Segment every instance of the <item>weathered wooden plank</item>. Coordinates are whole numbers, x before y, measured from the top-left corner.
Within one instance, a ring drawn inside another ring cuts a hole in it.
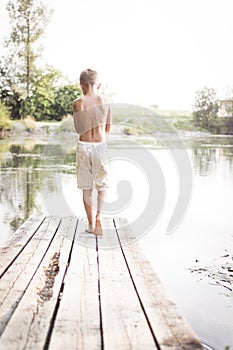
[[[142,312],[140,304],[136,294],[126,265],[120,248],[110,248],[108,249],[102,249],[98,248],[100,277],[100,291],[102,316],[103,336],[104,348],[113,350],[116,349],[157,349],[157,347],[151,333],[146,320]],[[112,220],[108,222],[109,228],[113,230],[114,226]],[[102,239],[98,238],[98,242]]]
[[[43,222],[44,217],[38,217],[30,216],[22,225],[12,236],[0,249],[0,279],[3,275],[28,243],[37,231]]]
[[[122,248],[134,285],[143,306],[144,311],[150,325],[159,344],[161,350],[198,350],[203,348],[193,331],[178,310],[175,304],[168,296],[165,290],[157,276],[153,270],[149,262],[145,257],[140,247],[137,242],[122,246]],[[126,222],[116,218],[115,223],[120,240],[125,241],[125,237],[130,235],[131,230],[129,226],[127,228]]]
[[[14,235],[11,242],[2,250],[7,262],[6,266],[2,266],[2,277],[0,281],[0,348],[5,350],[24,349],[52,350],[67,349],[143,349],[180,350],[203,349],[190,327],[167,295],[159,280],[135,239],[135,235],[128,226],[127,221],[118,219],[106,219],[104,223],[104,238],[98,238],[85,232],[85,220],[79,221],[76,231],[77,219],[73,217],[65,217],[59,226],[59,219],[50,218],[31,221]],[[3,254],[0,260],[3,263]]]
[[[110,217],[107,217],[103,218],[103,236],[99,238],[98,239],[98,247],[101,249],[107,249],[111,248],[111,249],[120,247],[119,246],[119,243],[115,228],[113,224],[113,219]]]
[[[12,316],[28,286],[33,276],[37,270],[54,234],[55,234],[57,228],[60,221],[60,218],[53,219],[53,223],[50,218],[46,218],[24,249],[0,280],[0,336],[4,331],[6,326]]]
[[[53,322],[54,313],[59,299],[60,292],[62,288],[62,284],[71,250],[72,240],[66,238],[65,232],[70,231],[74,234],[77,220],[74,218],[64,218],[55,237],[52,241],[40,267],[30,284],[18,306],[11,318],[0,340],[0,347],[5,350],[24,349],[43,349],[50,331],[50,326]]]
[[[64,350],[101,349],[100,317],[99,310],[98,285],[97,255],[96,248],[90,248],[90,242],[93,246],[93,239],[96,243],[96,238],[84,232],[86,225],[83,221],[79,221],[75,242],[73,249],[70,263],[65,280],[64,290],[55,322],[49,348],[51,350]],[[78,244],[81,240],[82,245]]]
[[[87,223],[87,219],[83,217],[79,217],[79,222],[77,234],[75,236],[75,243],[84,247],[89,247],[95,250],[96,248],[96,236],[93,234],[86,232],[85,229],[86,229],[88,225]]]

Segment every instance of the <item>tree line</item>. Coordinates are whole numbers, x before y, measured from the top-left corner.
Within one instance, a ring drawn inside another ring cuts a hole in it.
[[[10,124],[9,119],[14,120],[21,119],[29,116],[33,117],[36,121],[47,120],[61,120],[63,116],[72,113],[72,101],[82,94],[78,83],[71,83],[61,72],[46,64],[40,65],[43,49],[39,43],[45,33],[46,26],[52,18],[52,11],[49,9],[44,0],[8,0],[6,7],[10,21],[10,32],[9,36],[5,41],[5,53],[0,59],[0,130],[8,129]],[[233,104],[228,105],[228,118],[219,118],[218,114],[220,106],[216,96],[216,91],[212,88],[205,87],[197,92],[194,105],[193,114],[193,123],[195,127],[215,133],[233,133]]]
[[[78,83],[71,83],[61,72],[46,64],[41,65],[40,60],[42,56],[42,48],[40,41],[45,33],[46,26],[49,22],[52,16],[52,12],[43,0],[8,0],[6,7],[10,22],[10,32],[9,36],[5,41],[5,53],[0,59],[0,120],[5,116],[11,119],[21,119],[27,116],[32,116],[37,120],[61,120],[63,116],[72,113],[72,101],[78,96],[82,94]]]
[[[233,98],[231,97],[222,101],[217,98],[217,94],[216,90],[212,88],[204,87],[204,88],[196,92],[195,102],[193,110],[193,122],[194,126],[200,129],[205,130],[215,134],[233,134]],[[220,117],[221,108],[225,109],[224,110],[224,116]]]

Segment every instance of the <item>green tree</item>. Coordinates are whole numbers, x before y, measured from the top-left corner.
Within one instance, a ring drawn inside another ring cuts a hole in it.
[[[0,87],[0,98],[6,102],[6,105],[12,108],[12,115],[19,118],[20,108],[24,110],[26,114],[31,114],[30,98],[32,94],[33,84],[37,73],[36,60],[41,56],[41,48],[39,45],[39,40],[44,33],[51,14],[43,0],[9,0],[6,7],[9,15],[11,28],[10,34],[5,44],[6,48],[6,53],[5,57],[1,59],[0,70],[0,78],[1,82]]]
[[[38,70],[35,79],[32,91],[32,95],[29,97],[32,115],[34,116],[37,121],[40,120],[53,119],[54,114],[53,107],[55,100],[55,91],[56,87],[62,79],[62,73],[50,66],[46,66],[45,70]],[[23,110],[21,114],[26,114]]]
[[[0,101],[0,131],[3,132],[5,130],[9,130],[11,128],[10,117],[10,113],[8,109],[2,101]]]
[[[19,72],[18,71],[20,83],[25,86],[26,93],[26,97],[29,97],[31,81],[33,79],[33,75],[35,68],[35,61],[40,55],[40,48],[36,47],[37,42],[43,34],[50,17],[50,12],[43,0],[9,0],[7,4],[7,10],[10,18],[11,28],[11,33],[8,42],[12,50],[11,55],[12,60],[16,59]]]
[[[216,97],[216,91],[212,88],[204,87],[204,88],[198,91],[197,90],[196,96],[193,114],[193,118],[194,124],[195,126],[200,127],[207,130],[211,132],[217,132],[219,127],[219,118],[218,116],[219,104]]]
[[[4,101],[4,104],[9,108],[11,116],[11,119],[19,119],[20,117],[20,110],[21,104],[23,100],[22,96],[22,92],[20,89],[19,85],[17,83],[17,79],[13,69],[8,63],[7,59],[2,57],[2,59],[0,62],[0,100]]]
[[[229,97],[231,98],[228,98],[228,102],[226,106],[226,111],[228,115],[228,117],[223,118],[224,130],[225,128],[224,133],[229,134],[233,134],[233,97]]]
[[[78,84],[70,84],[60,71],[57,70],[50,66],[47,66],[46,69],[38,71],[34,84],[32,92],[32,96],[30,98],[30,102],[32,114],[37,121],[42,120],[49,120],[53,119],[57,120],[61,120],[63,116],[72,113],[72,101],[76,98],[81,95],[81,90]]]
[[[72,114],[72,103],[75,98],[79,97],[82,93],[80,88],[78,84],[68,84],[57,88],[55,92],[55,102],[53,106],[53,108],[55,119],[60,120],[62,119],[62,117],[68,114]]]

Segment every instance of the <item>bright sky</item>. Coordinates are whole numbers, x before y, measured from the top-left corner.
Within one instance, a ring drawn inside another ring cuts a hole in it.
[[[85,68],[93,68],[99,71],[102,83],[115,93],[114,101],[146,105],[157,104],[161,108],[190,109],[194,102],[196,90],[206,86],[213,87],[223,93],[228,86],[233,87],[233,23],[232,19],[233,7],[233,0],[99,0],[47,0],[50,7],[54,9],[52,19],[46,30],[46,37],[44,43],[44,60],[56,68],[61,70],[74,81],[78,79],[80,71]],[[7,19],[4,13],[4,6],[8,0],[1,0],[0,41],[6,32],[7,24]]]

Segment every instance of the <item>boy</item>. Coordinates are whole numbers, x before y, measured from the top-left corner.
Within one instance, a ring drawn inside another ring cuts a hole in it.
[[[106,163],[108,159],[106,140],[106,133],[110,132],[111,122],[111,111],[109,102],[102,96],[97,93],[100,87],[98,80],[98,75],[96,71],[91,69],[86,69],[80,73],[80,86],[84,95],[73,102],[73,106],[74,124],[76,132],[80,135],[77,150],[77,163],[76,167],[78,187],[83,190],[83,201],[88,220],[88,227],[86,231],[100,236],[103,234],[102,230],[101,213],[102,206],[106,190],[108,188],[107,173],[107,168]],[[92,199],[93,185],[95,185],[97,192],[97,210],[94,224],[93,218]]]

